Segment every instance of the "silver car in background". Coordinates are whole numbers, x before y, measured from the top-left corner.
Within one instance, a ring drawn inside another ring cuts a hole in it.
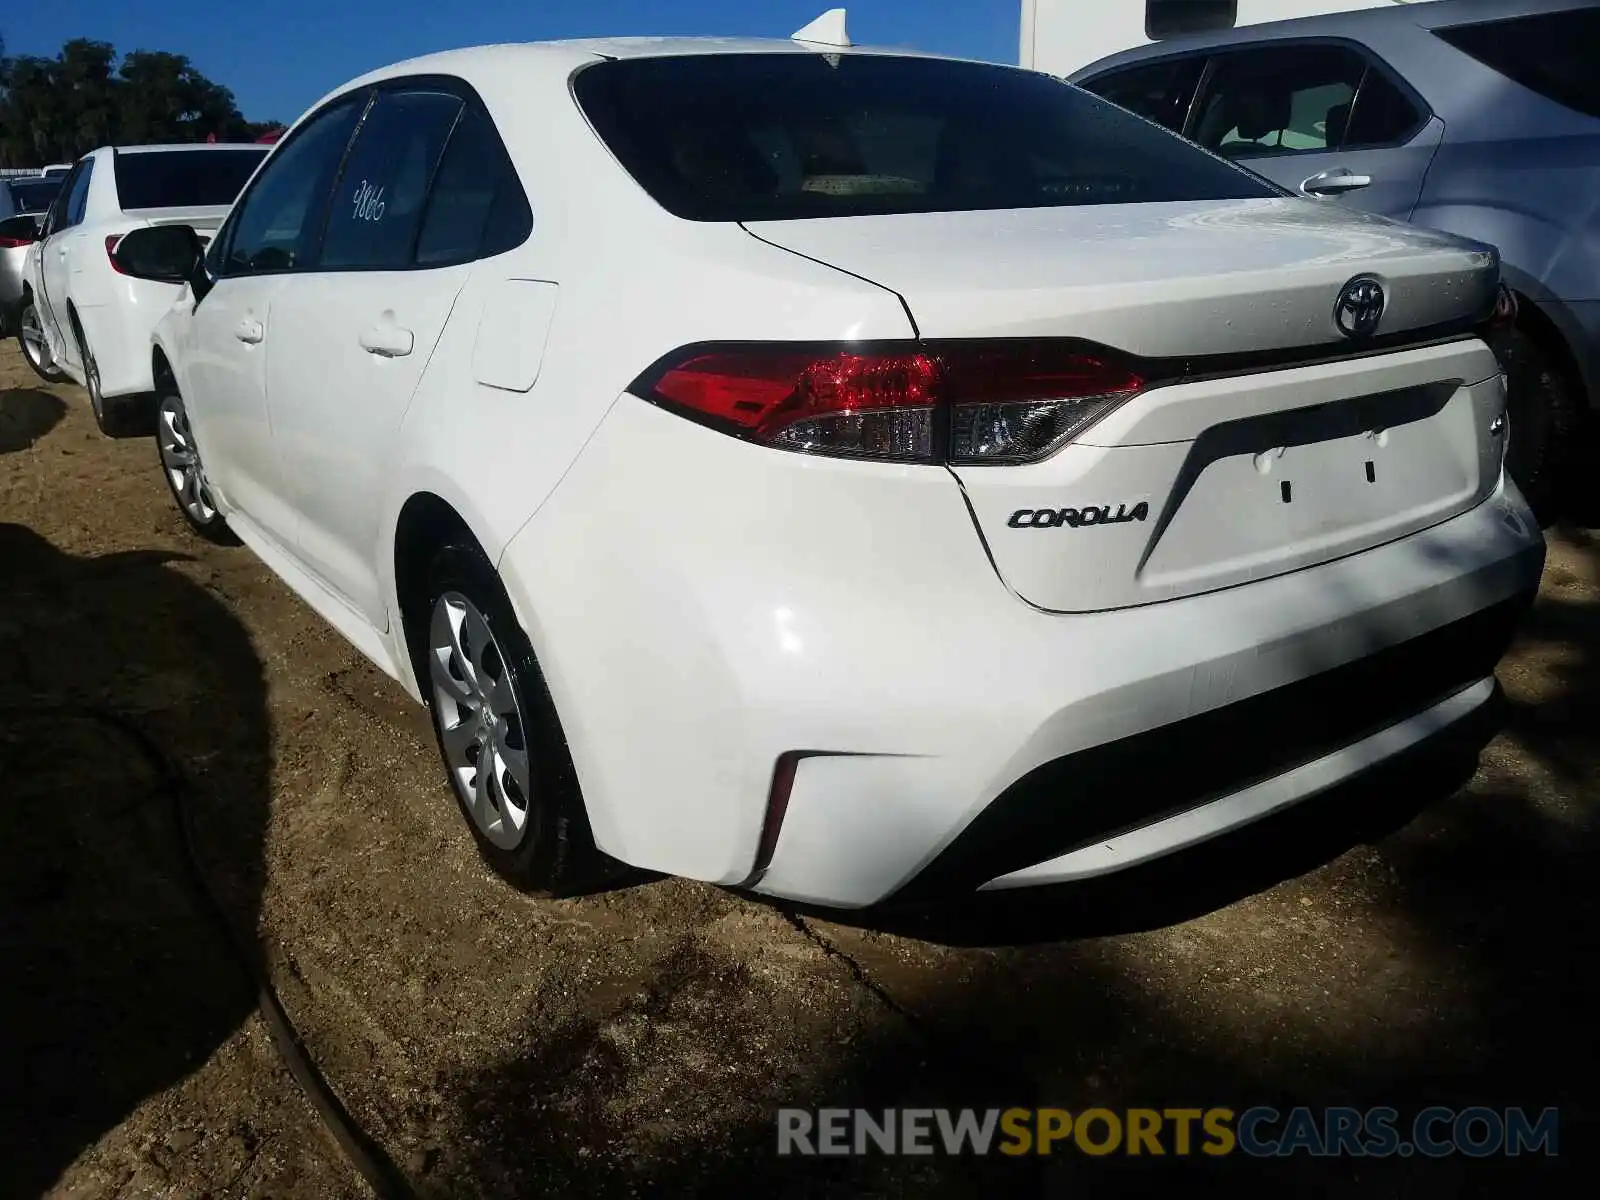
[[[1518,295],[1517,323],[1495,345],[1509,379],[1511,432],[1507,465],[1541,516],[1553,517],[1564,485],[1581,483],[1584,464],[1574,452],[1600,399],[1600,5],[1593,0],[1434,0],[1187,36],[1110,56],[1074,73],[1070,81],[1166,126],[1300,195],[1346,204],[1494,244],[1501,252],[1504,277]]]
[[[39,227],[48,208],[60,189],[62,179],[36,176],[0,178],[0,336],[7,334],[14,326],[22,291],[23,267],[29,245],[36,239]]]

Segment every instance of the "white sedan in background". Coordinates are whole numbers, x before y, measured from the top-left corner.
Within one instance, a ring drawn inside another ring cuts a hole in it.
[[[210,144],[100,148],[71,166],[49,211],[38,242],[28,249],[19,315],[19,339],[24,356],[37,373],[51,382],[70,379],[86,388],[101,431],[115,436],[140,427],[151,412],[150,337],[155,324],[180,293],[176,286],[124,277],[117,269],[111,253],[122,236],[133,229],[181,222],[209,237],[246,181],[265,156],[266,146]]]
[[[113,255],[125,274],[189,284],[154,336],[161,465],[186,518],[207,537],[237,535],[351,642],[431,709],[450,785],[488,862],[526,888],[580,887],[603,854],[645,868],[837,906],[1073,880],[1126,868],[1221,834],[1403,757],[1481,736],[1496,664],[1538,583],[1544,544],[1503,465],[1504,389],[1495,359],[1476,332],[1497,309],[1498,259],[1490,247],[1303,200],[1059,80],[1013,68],[815,43],[627,39],[459,50],[388,67],[337,89],[294,125],[241,197],[207,253],[182,226],[131,232]]]

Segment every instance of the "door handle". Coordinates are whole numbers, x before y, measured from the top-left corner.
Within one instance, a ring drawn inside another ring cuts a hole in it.
[[[247,344],[258,344],[264,340],[264,328],[261,322],[253,318],[247,317],[241,321],[235,330],[235,335],[238,340]]]
[[[359,343],[364,350],[379,357],[390,358],[406,356],[413,351],[415,339],[412,331],[389,323],[385,323],[365,330],[359,336]]]
[[[1370,186],[1372,180],[1371,176],[1352,173],[1347,168],[1336,168],[1313,175],[1300,184],[1300,191],[1307,196],[1316,197],[1331,197]]]

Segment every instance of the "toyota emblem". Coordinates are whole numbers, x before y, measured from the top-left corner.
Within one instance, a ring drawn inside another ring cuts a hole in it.
[[[1358,277],[1347,282],[1341,290],[1333,310],[1334,321],[1341,333],[1350,338],[1363,338],[1371,336],[1377,329],[1385,309],[1386,297],[1381,284],[1373,277]]]

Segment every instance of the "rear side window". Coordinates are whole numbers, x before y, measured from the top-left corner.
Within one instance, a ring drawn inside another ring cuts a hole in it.
[[[1263,197],[1280,194],[1261,181],[1199,152],[1180,139],[1077,88],[1044,75],[1000,66],[892,56],[783,53],[668,57],[610,61],[582,69],[574,78],[574,93],[596,130],[625,168],[660,205],[682,218],[705,221],[770,220],[874,214]]]
[[[266,154],[266,147],[232,149],[121,153],[114,154],[114,174],[120,208],[127,210],[198,206],[230,206]]]
[[[1569,11],[1548,13],[1434,30],[1436,35],[1499,73],[1557,103],[1587,115],[1600,116],[1600,8],[1588,7]]]
[[[1081,86],[1111,102],[1176,131],[1181,131],[1204,64],[1204,57],[1163,60],[1107,73],[1085,82]]]
[[[436,175],[416,247],[415,262],[420,266],[435,266],[499,254],[520,245],[531,234],[531,212],[521,185],[492,124],[484,113],[469,107],[453,131]]]
[[[421,223],[429,185],[446,141],[464,105],[456,95],[434,91],[392,91],[379,94],[358,133],[332,200],[319,265],[322,270],[402,269],[410,265],[413,243]]]
[[[1424,115],[1407,95],[1382,71],[1374,67],[1369,67],[1359,88],[1340,146],[1352,148],[1392,144],[1405,140],[1416,130]]]

